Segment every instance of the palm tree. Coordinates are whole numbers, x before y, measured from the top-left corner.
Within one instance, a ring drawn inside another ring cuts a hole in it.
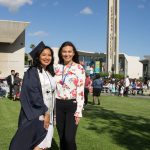
[[[25,55],[24,59],[25,65],[28,65],[29,64],[28,60],[29,62],[28,58],[28,54],[26,52]]]
[[[35,48],[35,44],[32,43],[30,46],[31,49],[33,50]]]

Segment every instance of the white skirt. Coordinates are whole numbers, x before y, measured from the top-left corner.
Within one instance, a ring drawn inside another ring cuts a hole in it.
[[[50,124],[48,128],[48,131],[46,136],[43,140],[38,146],[39,148],[44,149],[52,147],[51,146],[53,135],[54,131],[54,127],[53,124]],[[44,117],[40,116],[39,120],[43,120],[41,119]]]

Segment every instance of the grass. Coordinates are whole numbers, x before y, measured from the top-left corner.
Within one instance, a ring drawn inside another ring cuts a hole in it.
[[[92,105],[91,101],[92,97],[89,97],[90,100],[88,105],[85,108],[83,112],[84,117],[81,120],[80,124],[78,128],[77,139],[78,150],[150,150],[150,99],[129,98],[112,96],[101,96],[101,106],[96,105]],[[16,132],[19,112],[20,106],[19,102],[12,101],[2,98],[4,99],[0,99],[0,150],[7,150],[11,139],[15,132]],[[52,150],[58,150],[59,142],[57,132],[55,128],[55,131]]]

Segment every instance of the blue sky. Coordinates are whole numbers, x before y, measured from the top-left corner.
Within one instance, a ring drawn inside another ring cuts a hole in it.
[[[59,47],[63,42],[68,40],[73,42],[78,49],[86,51],[101,52],[106,52],[107,16],[107,0],[18,0],[0,0],[0,19],[5,20],[26,21],[31,23],[26,30],[26,51],[30,53],[30,44],[34,43],[36,46],[41,40],[51,47]],[[142,59],[144,55],[150,55],[150,0],[120,0],[120,43],[119,48],[121,53],[125,53],[132,56],[138,56]]]

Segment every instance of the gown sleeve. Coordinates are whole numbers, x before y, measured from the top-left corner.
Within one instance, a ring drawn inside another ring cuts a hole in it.
[[[48,109],[46,105],[44,103],[43,99],[42,90],[39,77],[38,72],[36,68],[31,68],[25,73],[21,90],[21,94],[20,96],[21,102],[21,106],[23,109],[25,113],[28,120],[31,120],[41,115],[44,115],[45,113]]]

